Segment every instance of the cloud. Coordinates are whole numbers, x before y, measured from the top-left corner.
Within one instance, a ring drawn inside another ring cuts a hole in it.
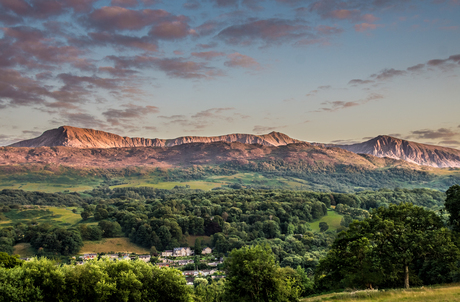
[[[397,70],[392,68],[390,69],[385,69],[376,74],[370,76],[378,80],[387,80],[397,76],[401,76],[406,74],[406,71],[402,70]]]
[[[153,26],[149,32],[149,36],[155,39],[166,40],[174,40],[183,38],[189,35],[195,35],[196,31],[190,28],[187,22],[187,18],[183,17],[179,17],[175,20],[169,21],[164,21],[157,24]]]
[[[92,69],[93,65],[87,60],[79,56],[86,54],[86,51],[73,46],[63,45],[54,39],[50,39],[45,32],[38,29],[27,26],[18,26],[14,27],[5,27],[1,28],[5,36],[0,41],[0,49],[2,53],[0,57],[0,67],[11,67],[20,66],[29,69],[45,69],[47,70],[54,69],[63,64],[70,64],[77,68],[84,70]]]
[[[459,67],[460,63],[460,54],[452,55],[445,59],[433,59],[428,61],[424,63],[417,64],[409,67],[405,70],[400,70],[392,68],[385,69],[375,74],[372,74],[367,80],[359,79],[354,79],[347,84],[357,86],[358,85],[374,83],[380,81],[390,80],[395,77],[404,76],[408,74],[415,73],[426,72],[438,68],[438,70],[447,70],[453,68]],[[424,68],[428,66],[432,68]]]
[[[129,7],[136,7],[138,4],[137,0],[111,0],[111,6]]]
[[[205,52],[192,52],[191,55],[196,57],[208,60],[211,60],[217,57],[220,57],[225,56],[225,53],[221,52],[212,51],[209,51]]]
[[[196,9],[200,8],[201,6],[200,2],[195,0],[190,0],[186,2],[183,5],[184,8],[193,10]]]
[[[410,137],[414,137],[420,139],[444,139],[451,138],[459,134],[459,133],[446,128],[441,128],[436,130],[424,129],[420,130],[412,131]]]
[[[105,129],[106,127],[106,123],[89,114],[80,112],[78,113],[63,113],[62,116],[65,119],[64,124],[71,125],[71,126],[89,128],[101,129]],[[58,124],[63,124],[61,121],[57,121]]]
[[[354,25],[355,31],[359,32],[363,32],[371,30],[374,30],[378,28],[376,27],[383,27],[383,25],[367,23],[362,23],[360,24],[356,24]]]
[[[264,133],[268,133],[276,130],[279,129],[287,127],[288,126],[269,126],[255,125],[252,131],[253,132],[259,134]]]
[[[174,115],[170,116],[158,116],[158,118],[166,119],[171,120],[184,119],[187,117],[184,115]]]
[[[311,33],[309,32],[310,27],[306,25],[304,21],[298,20],[292,20],[274,18],[270,19],[251,21],[241,24],[229,26],[221,31],[217,36],[225,42],[229,44],[240,45],[250,45],[256,42],[263,42],[267,45],[284,43],[304,37]]]
[[[363,99],[356,101],[347,101],[349,102],[341,101],[327,101],[322,103],[322,105],[326,105],[325,106],[314,112],[332,112],[362,105],[372,101],[377,100],[384,98],[382,94],[372,93],[364,99]]]
[[[415,72],[421,71],[425,66],[425,64],[418,64],[407,68],[408,71]]]
[[[354,80],[350,80],[348,84],[351,85],[356,85],[354,86],[358,85],[374,83],[374,81],[372,80],[368,80],[356,79],[352,79]]]
[[[258,70],[262,69],[262,68],[259,63],[252,58],[248,56],[240,54],[241,53],[233,53],[228,55],[229,60],[224,63],[225,66],[230,67],[237,67],[246,68],[254,70]]]
[[[213,67],[209,67],[206,63],[199,63],[181,58],[161,58],[146,56],[122,57],[112,56],[108,56],[107,59],[113,61],[115,64],[115,68],[136,68],[140,69],[149,68],[155,68],[164,72],[169,76],[172,77],[187,79],[212,79],[218,76],[222,76],[224,75],[222,71]]]
[[[158,113],[159,111],[158,107],[154,106],[147,106],[143,107],[132,104],[126,104],[121,106],[124,109],[109,109],[102,114],[112,126],[122,125],[130,121],[140,119],[146,116],[151,114]]]
[[[217,118],[221,118],[223,117],[222,113],[223,113],[234,110],[234,108],[230,108],[229,107],[225,108],[213,108],[202,111],[199,112],[193,115],[192,114],[192,118],[200,119]]]
[[[108,32],[90,32],[87,37],[80,39],[73,39],[71,42],[79,46],[84,47],[91,47],[96,45],[103,46],[114,46],[117,50],[130,49],[139,49],[150,52],[155,52],[158,50],[158,46],[156,40],[149,36],[136,37],[136,36],[125,35]]]
[[[150,9],[134,10],[116,6],[105,6],[93,11],[88,15],[80,18],[81,22],[88,27],[106,31],[117,31],[128,30],[133,31],[140,30],[148,26],[159,24],[160,22],[171,21],[180,21],[177,17],[173,16],[168,12],[164,10],[158,9],[154,10]]]

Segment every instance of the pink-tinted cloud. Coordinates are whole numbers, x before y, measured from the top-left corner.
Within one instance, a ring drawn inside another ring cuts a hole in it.
[[[140,106],[132,104],[127,104],[120,106],[124,109],[109,109],[102,113],[102,114],[112,126],[123,125],[130,121],[134,120],[138,120],[142,118],[151,114],[158,113],[159,111],[158,107],[154,106]]]
[[[212,51],[209,51],[205,52],[192,52],[191,55],[196,57],[208,60],[211,60],[217,57],[220,57],[225,56],[225,53],[221,52]]]
[[[128,48],[139,49],[150,52],[156,52],[158,48],[157,42],[149,36],[138,37],[134,36],[118,34],[109,32],[92,32],[87,35],[91,39],[75,41],[73,42],[79,45],[86,46],[96,45],[113,46],[118,49]]]
[[[46,69],[53,69],[57,65],[61,65],[66,63],[71,64],[75,67],[88,70],[93,68],[91,63],[87,60],[80,57],[85,54],[85,51],[73,46],[65,45],[47,37],[42,31],[31,27],[23,26],[17,26],[19,27],[2,28],[4,34],[4,38],[0,40],[0,48],[2,51],[0,58],[0,67],[8,67],[19,66],[31,69],[45,68]]]
[[[398,70],[392,68],[388,69],[385,69],[376,74],[370,76],[378,80],[388,80],[394,77],[399,76],[405,75],[407,72],[403,70]]]
[[[138,1],[136,0],[111,0],[111,6],[129,7],[136,7],[138,5]]]
[[[194,10],[200,8],[201,6],[200,2],[195,0],[190,0],[186,2],[183,5],[184,8]]]
[[[450,129],[445,128],[441,128],[436,130],[426,129],[412,131],[410,137],[414,137],[420,139],[445,139],[454,137],[458,135],[459,135],[459,133]]]
[[[414,72],[418,72],[424,69],[425,65],[426,64],[418,64],[407,68],[408,71]]]
[[[261,68],[260,64],[257,61],[250,57],[239,53],[233,53],[228,55],[229,60],[224,63],[226,67],[237,67],[246,68],[254,70],[260,70]]]
[[[115,64],[115,68],[122,68],[126,69],[135,68],[139,69],[150,68],[155,68],[164,72],[170,77],[174,77],[188,79],[212,79],[218,76],[222,76],[224,75],[222,71],[212,67],[210,67],[205,63],[199,63],[181,58],[161,58],[145,56],[126,57],[108,56],[107,59],[113,61]]]
[[[237,25],[233,25],[222,30],[217,36],[229,44],[250,45],[256,42],[263,41],[266,45],[273,44],[279,44],[283,42],[287,42],[304,37],[310,33],[310,27],[306,25],[303,21],[298,20],[275,19],[270,19],[251,21]]]
[[[318,112],[332,112],[362,105],[368,103],[372,101],[378,100],[383,98],[383,95],[374,93],[363,99],[356,101],[347,101],[349,102],[341,101],[327,101],[322,103],[323,107],[318,110],[315,111]]]
[[[189,35],[195,35],[196,31],[190,28],[187,22],[187,18],[183,17],[179,17],[177,20],[171,21],[165,21],[153,26],[148,35],[156,39],[169,40],[174,40],[183,38]]]
[[[257,134],[267,133],[283,128],[288,127],[286,126],[271,126],[255,125],[252,131],[253,132]]]
[[[374,81],[370,80],[354,79],[352,80],[350,80],[348,84],[351,85],[358,85],[374,83]]]
[[[354,25],[355,31],[359,32],[363,32],[371,30],[374,30],[378,28],[378,27],[382,27],[383,25],[367,23],[359,23],[361,24],[356,24]]]
[[[95,10],[85,17],[81,19],[87,26],[101,30],[111,31],[122,30],[140,30],[147,26],[159,23],[168,19],[175,19],[171,14],[164,10],[159,9],[155,10],[150,9],[134,10],[116,6],[106,6]]]

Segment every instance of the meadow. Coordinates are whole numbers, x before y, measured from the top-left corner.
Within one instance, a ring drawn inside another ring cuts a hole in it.
[[[339,301],[362,301],[385,302],[401,301],[422,302],[428,301],[435,302],[451,302],[460,301],[460,284],[448,284],[450,285],[415,288],[410,289],[380,290],[369,290],[328,294],[304,299],[300,302],[319,302],[326,301],[330,302]]]
[[[343,215],[341,215],[334,211],[328,210],[327,215],[328,216],[324,216],[320,219],[310,223],[309,224],[312,230],[318,232],[320,231],[319,224],[321,222],[325,222],[328,224],[329,228],[328,230],[333,230],[333,231],[337,230],[338,227],[340,227],[340,223],[342,219]]]
[[[107,253],[111,252],[120,253],[118,252],[125,253],[148,254],[151,252],[147,249],[139,246],[129,241],[129,238],[125,237],[121,237],[117,238],[105,238],[99,241],[84,241],[84,246],[80,249],[80,254],[91,253]]]

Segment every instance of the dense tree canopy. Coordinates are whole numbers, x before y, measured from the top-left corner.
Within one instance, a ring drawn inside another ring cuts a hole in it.
[[[324,287],[348,286],[352,287],[371,288],[377,286],[402,286],[409,287],[410,280],[423,281],[428,280],[419,267],[430,262],[442,261],[445,266],[451,265],[453,267],[459,257],[459,251],[452,241],[452,235],[449,230],[445,228],[440,217],[434,212],[409,204],[402,204],[398,205],[391,205],[387,208],[382,207],[372,212],[370,217],[360,222],[356,221],[351,223],[348,230],[340,233],[325,259],[321,260],[316,275],[317,281]]]

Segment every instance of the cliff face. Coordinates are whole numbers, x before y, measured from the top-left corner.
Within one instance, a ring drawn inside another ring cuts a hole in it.
[[[460,150],[449,148],[418,143],[387,136],[379,136],[377,137],[365,142],[351,145],[341,145],[335,146],[355,153],[368,154],[380,157],[386,157],[403,160],[421,165],[436,167],[460,167]]]
[[[266,146],[277,146],[295,143],[300,143],[301,141],[293,139],[283,133],[274,132],[265,135],[237,134],[209,137],[187,136],[168,140],[124,137],[107,132],[90,129],[86,129],[67,126],[63,126],[56,129],[46,131],[40,136],[36,138],[23,141],[10,145],[12,147],[28,147],[32,148],[39,147],[49,147],[62,146],[80,148],[106,148],[129,147],[169,147],[191,143],[234,142],[238,142],[246,144],[258,144]]]

